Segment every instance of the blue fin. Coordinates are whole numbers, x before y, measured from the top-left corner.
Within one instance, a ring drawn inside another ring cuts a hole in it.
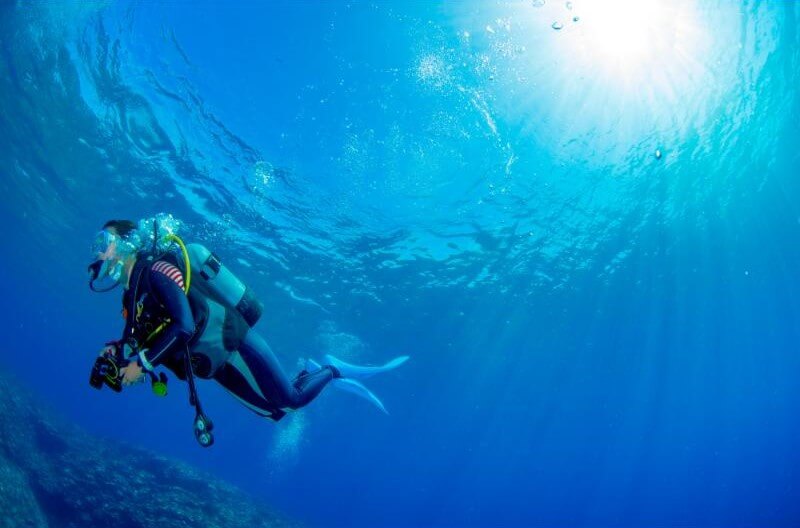
[[[326,355],[325,359],[327,363],[335,367],[339,372],[343,378],[360,379],[365,379],[375,375],[395,369],[407,361],[410,356],[401,356],[394,359],[382,366],[362,366],[350,364],[336,358],[330,355]]]
[[[322,366],[318,363],[312,359],[308,358],[305,363],[305,370],[310,373],[317,372],[315,371],[321,370]]]
[[[331,381],[334,386],[343,391],[348,392],[365,399],[373,404],[386,414],[389,414],[381,401],[375,394],[362,384],[354,379],[344,378],[337,378]]]

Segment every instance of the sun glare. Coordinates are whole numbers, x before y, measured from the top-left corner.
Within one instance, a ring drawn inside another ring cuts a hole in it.
[[[673,92],[695,74],[705,44],[703,34],[698,25],[698,16],[695,3],[690,0],[585,0],[575,1],[572,10],[574,17],[567,40],[572,47],[580,61],[596,73],[597,78],[605,77],[621,88],[639,89],[646,85],[655,91]]]
[[[659,46],[657,40],[663,38],[663,30],[670,25],[664,7],[664,3],[656,0],[612,0],[598,1],[582,1],[580,22],[586,41],[586,45],[605,60],[619,67],[630,67],[650,58]]]
[[[720,81],[728,70],[716,59],[720,54],[719,42],[727,41],[716,26],[735,27],[739,12],[735,4],[722,8],[692,0],[523,0],[512,3],[480,3],[487,6],[484,10],[458,8],[459,24],[470,37],[465,43],[482,52],[476,56],[482,61],[477,71],[491,71],[490,82],[482,87],[493,100],[491,129],[497,131],[496,122],[504,119],[521,126],[565,159],[593,159],[599,164],[626,159],[633,145],[652,141],[651,156],[670,159],[663,146],[666,134],[680,124],[682,134],[702,126],[709,117],[709,105],[713,105],[722,89]]]

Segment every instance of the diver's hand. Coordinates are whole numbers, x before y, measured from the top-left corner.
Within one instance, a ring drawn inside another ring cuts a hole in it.
[[[132,361],[125,367],[121,369],[122,377],[122,385],[127,386],[143,381],[144,375],[144,371],[137,361]]]

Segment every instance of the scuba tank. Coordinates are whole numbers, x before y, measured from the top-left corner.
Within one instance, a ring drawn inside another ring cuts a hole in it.
[[[191,268],[194,272],[192,286],[212,300],[226,307],[236,310],[250,327],[253,327],[260,318],[263,312],[263,305],[250,288],[246,286],[223,264],[218,257],[204,246],[196,243],[191,243],[186,245]]]
[[[188,295],[190,283],[197,292],[225,307],[237,311],[243,318],[249,327],[253,327],[260,318],[264,309],[263,305],[250,288],[245,285],[225,266],[217,256],[203,245],[195,243],[184,244],[180,237],[176,234],[182,224],[174,217],[162,213],[153,218],[140,221],[138,230],[143,240],[148,240],[152,245],[151,254],[156,255],[174,252],[176,243],[183,258],[186,277],[185,289]]]

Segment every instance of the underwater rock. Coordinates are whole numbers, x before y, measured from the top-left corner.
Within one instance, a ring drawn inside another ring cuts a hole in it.
[[[17,528],[107,526],[122,528],[166,526],[178,528],[201,527],[263,527],[295,527],[300,525],[282,516],[233,487],[186,465],[128,446],[93,437],[74,425],[43,409],[40,403],[4,373],[0,372],[0,514],[0,528]]]
[[[27,476],[17,467],[3,457],[0,457],[0,510],[2,514],[0,521],[0,528],[23,526],[32,528],[47,527],[48,523],[29,484]]]

